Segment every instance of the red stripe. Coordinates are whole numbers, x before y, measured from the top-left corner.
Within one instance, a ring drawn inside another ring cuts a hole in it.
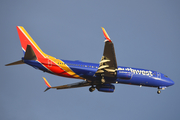
[[[29,40],[20,29],[17,25],[17,29],[19,37],[21,44],[22,48],[25,50],[26,50],[27,45],[31,45],[31,46],[37,57],[44,57],[37,49]]]
[[[110,43],[111,41],[107,35],[106,35],[104,31],[103,32],[103,33],[105,37],[105,39],[107,39]]]
[[[48,69],[52,72],[57,75],[62,76],[73,78],[76,78],[72,76],[64,70],[54,62],[51,60],[47,58],[43,59],[42,60],[41,58],[37,60],[41,63]]]

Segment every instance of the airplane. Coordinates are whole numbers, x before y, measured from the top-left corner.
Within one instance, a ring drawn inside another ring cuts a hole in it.
[[[52,87],[44,77],[43,78],[45,83],[47,87],[46,91],[53,88],[58,90],[63,89],[76,88],[89,86],[89,91],[92,92],[96,89],[101,92],[107,92],[111,93],[115,91],[115,86],[112,84],[121,84],[136,85],[142,87],[142,86],[158,88],[157,93],[160,94],[162,90],[170,86],[174,85],[174,81],[173,81],[164,74],[156,71],[129,67],[118,66],[117,64],[115,52],[113,43],[106,31],[102,26],[102,30],[105,38],[105,42],[103,55],[99,63],[93,63],[78,61],[76,61],[57,59],[43,52],[27,32],[22,26],[16,26],[19,37],[24,55],[21,60],[8,64],[6,66],[22,64],[27,64],[31,66],[36,69],[58,76],[79,79],[83,80],[83,81],[71,84],[56,86]]]

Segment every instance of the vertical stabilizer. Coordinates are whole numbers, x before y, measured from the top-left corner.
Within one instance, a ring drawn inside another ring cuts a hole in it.
[[[39,47],[27,32],[22,26],[16,26],[17,28],[18,33],[22,48],[23,52],[26,53],[27,47],[29,45],[30,45],[35,54],[37,58],[45,58],[46,56],[46,55]]]

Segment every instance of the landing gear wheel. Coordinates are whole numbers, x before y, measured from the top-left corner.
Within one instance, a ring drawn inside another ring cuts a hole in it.
[[[104,74],[100,75],[102,76],[101,81],[102,84],[105,83]]]
[[[93,92],[95,89],[95,87],[90,87],[89,90],[91,92]]]
[[[101,80],[101,83],[105,83],[105,79],[103,77]]]
[[[159,94],[162,92],[159,90],[156,92]]]

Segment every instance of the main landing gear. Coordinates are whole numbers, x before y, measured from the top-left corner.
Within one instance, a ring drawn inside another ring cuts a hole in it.
[[[102,76],[101,81],[102,84],[105,83],[104,74],[100,75]]]
[[[93,86],[89,88],[89,91],[92,92],[95,90],[95,86],[94,88]]]
[[[159,86],[158,89],[157,93],[160,94],[162,92],[159,90],[165,90],[166,86]]]

